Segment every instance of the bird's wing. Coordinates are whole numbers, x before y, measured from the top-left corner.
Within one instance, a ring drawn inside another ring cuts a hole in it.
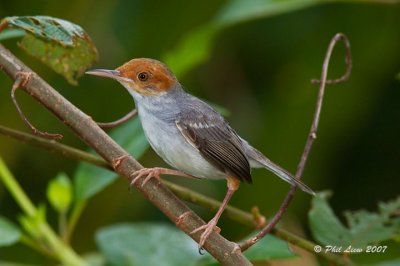
[[[186,140],[193,146],[198,149],[201,155],[210,163],[222,171],[242,181],[252,182],[250,171],[251,171],[250,165],[240,140],[236,134],[222,118],[215,113],[208,116],[198,112],[195,112],[191,114],[180,115],[175,122],[179,130]]]

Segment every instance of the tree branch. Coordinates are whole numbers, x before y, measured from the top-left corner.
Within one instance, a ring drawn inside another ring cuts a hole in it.
[[[66,145],[61,144],[52,140],[44,139],[33,135],[8,128],[0,125],[0,134],[8,136],[28,144],[34,145],[76,160],[87,162],[108,169],[113,170],[113,168],[104,160],[94,155]],[[322,251],[318,253],[313,252],[316,244],[308,240],[295,235],[292,233],[280,228],[272,228],[271,233],[280,238],[285,240],[294,245],[304,249],[312,253],[338,265],[351,265],[351,261],[336,254],[328,252]],[[217,210],[220,206],[221,202],[203,195],[197,192],[165,180],[162,180],[163,184],[165,185],[179,197],[183,200],[190,202],[209,209]],[[257,224],[255,222],[252,214],[228,205],[225,211],[226,216],[240,223],[248,226],[257,228]]]
[[[51,111],[62,121],[74,131],[84,142],[90,146],[102,157],[110,164],[115,166],[114,169],[119,175],[129,182],[131,178],[130,176],[133,172],[143,167],[135,160],[114,141],[87,115],[74,106],[56,91],[48,84],[0,44],[0,68],[9,75],[11,79],[16,80],[19,73],[24,72],[32,73],[31,77],[22,89],[24,90],[44,106]],[[141,182],[137,182],[136,188],[141,192],[173,222],[183,231],[198,243],[201,233],[190,235],[189,233],[200,226],[206,223],[192,211],[169,190],[155,179],[150,179],[146,186],[142,187]],[[204,248],[223,265],[252,265],[242,253],[241,253],[236,244],[227,240],[217,233],[213,232],[205,243]]]
[[[323,64],[321,76],[320,80],[312,80],[312,83],[316,84],[320,84],[314,115],[312,123],[303,152],[300,159],[295,176],[295,178],[301,179],[308,158],[313,144],[317,137],[317,133],[325,90],[326,84],[335,84],[346,81],[350,75],[352,67],[350,44],[346,36],[341,33],[339,33],[334,36],[329,44]],[[296,186],[292,186],[282,203],[279,209],[268,225],[264,228],[254,237],[240,244],[241,250],[244,251],[253,245],[271,231],[280,220],[287,209],[294,196],[296,190]],[[344,75],[338,79],[332,80],[327,80],[328,67],[333,49],[338,41],[343,41],[346,49],[346,55],[345,59],[346,65],[346,71]]]

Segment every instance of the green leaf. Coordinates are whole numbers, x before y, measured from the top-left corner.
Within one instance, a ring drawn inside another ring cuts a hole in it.
[[[0,216],[0,247],[5,246],[9,246],[14,244],[18,242],[20,238],[21,234],[19,228],[6,218],[2,216]]]
[[[177,77],[181,77],[187,72],[195,66],[207,60],[211,53],[212,43],[215,36],[218,30],[217,28],[210,24],[208,24],[189,32],[182,40],[175,49],[169,52],[164,55],[163,60],[171,69]]]
[[[79,39],[74,47],[66,47],[53,42],[49,42],[35,37],[31,34],[27,34],[19,44],[20,47],[32,56],[38,59],[51,68],[57,73],[62,75],[70,84],[77,85],[77,78],[83,75],[86,70],[91,66],[96,59],[93,52],[94,47],[87,45],[87,41]]]
[[[277,238],[272,235],[267,235],[244,253],[249,260],[254,261],[267,261],[275,259],[283,259],[294,258],[298,256],[292,252],[289,247],[287,242]],[[245,239],[247,239],[255,235],[251,235]]]
[[[332,210],[327,202],[327,201],[333,193],[326,191],[317,194],[312,200],[312,207],[308,215],[311,231],[315,239],[320,243],[328,245],[343,246],[351,242],[351,237],[346,227],[341,223]]]
[[[85,70],[91,66],[97,58],[97,51],[92,41],[85,31],[79,26],[64,20],[46,16],[23,16],[19,17],[8,17],[2,20],[1,24],[10,26],[25,30],[27,33],[19,44],[27,53],[37,58],[50,67],[56,72],[62,75],[72,84],[77,84],[77,78],[84,74]]]
[[[345,211],[345,216],[347,221],[348,227],[344,226],[334,214],[327,201],[332,194],[329,192],[321,192],[312,200],[312,207],[309,213],[309,219],[311,231],[315,239],[321,244],[342,247],[344,248],[350,246],[357,248],[364,248],[369,244],[375,244],[390,239],[394,238],[400,234],[400,218],[396,214],[400,208],[400,197],[393,201],[386,203],[379,203],[379,213],[374,213],[363,210],[353,212]]]
[[[231,26],[238,23],[241,23],[256,19],[269,17],[275,15],[296,10],[302,8],[303,8],[317,3],[321,1],[313,0],[251,0],[247,1],[237,0],[231,0],[223,7],[217,15],[215,19],[215,23],[224,27]]]
[[[108,265],[117,266],[122,265],[126,266],[133,265],[162,265],[166,266],[193,265],[199,266],[214,265],[218,265],[215,259],[207,253],[201,257],[197,251],[197,244],[186,235],[175,227],[168,224],[146,223],[139,223],[137,224],[123,224],[115,225],[101,229],[96,234],[96,242],[106,259]],[[269,234],[245,253],[246,257],[255,262],[263,262],[275,259],[285,259],[297,257],[289,248],[287,242],[279,239]],[[246,238],[253,236],[254,234]]]
[[[22,29],[29,32],[38,37],[40,37],[46,40],[54,41],[60,44],[67,46],[74,46],[76,41],[75,38],[85,38],[86,34],[83,29],[79,26],[70,22],[60,19],[52,17],[46,16],[14,16],[12,17],[7,17],[3,19],[2,24],[5,23],[12,26]]]
[[[395,259],[393,260],[380,262],[372,264],[367,264],[363,266],[396,266],[400,265],[400,259]]]
[[[115,172],[111,171],[85,163],[81,163],[78,168],[74,176],[75,199],[78,202],[85,200],[93,196],[102,190],[117,178]],[[110,136],[117,142],[135,158],[137,159],[142,156],[149,146],[143,131],[141,127],[139,119],[136,118],[111,131]]]
[[[102,253],[106,257],[107,265],[114,266],[146,265],[179,266],[185,266],[192,265],[200,256],[198,252],[197,244],[189,237],[172,225],[162,224],[137,223],[139,224],[123,224],[115,225],[101,229],[96,234],[96,242]]]
[[[17,29],[6,29],[8,30],[1,31],[0,34],[0,41],[7,40],[7,39],[23,37],[26,34],[25,31]]]
[[[74,182],[75,194],[75,201],[78,202],[89,199],[102,190],[114,181],[118,177],[114,172],[98,167],[92,165],[84,162],[79,164],[79,165],[77,170],[75,174]]]
[[[207,24],[194,29],[184,36],[182,38],[175,48],[164,55],[162,59],[173,71],[177,77],[181,77],[196,66],[206,61],[210,57],[213,44],[218,33],[227,28],[239,23],[243,23],[254,19],[265,18],[287,12],[292,11],[319,3],[317,0],[254,0],[245,1],[241,0],[230,0],[219,11],[211,22]]]
[[[366,246],[371,243],[377,243],[397,237],[400,235],[400,219],[399,215],[400,205],[400,196],[397,199],[386,203],[382,202],[378,203],[378,208],[379,212],[375,213],[364,210],[354,211],[347,211],[344,213],[354,242],[358,243],[359,246]]]
[[[93,266],[103,266],[105,265],[105,261],[104,257],[101,253],[97,253],[91,252],[93,253],[84,254],[81,256],[88,265]]]
[[[63,213],[67,211],[71,203],[72,197],[71,181],[65,173],[59,173],[54,179],[50,181],[47,190],[47,197],[52,207],[60,213]]]
[[[276,259],[288,259],[298,257],[290,249],[287,242],[277,238],[272,235],[267,235],[244,253],[249,260],[253,262],[267,262]],[[214,266],[219,265],[217,261],[211,256],[207,253],[197,262],[196,266]],[[252,237],[256,234],[254,233],[244,238],[247,239]]]

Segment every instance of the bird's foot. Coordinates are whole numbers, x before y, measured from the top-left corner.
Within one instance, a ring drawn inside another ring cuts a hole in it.
[[[165,168],[161,168],[155,167],[157,168],[143,168],[139,170],[134,172],[132,175],[134,177],[131,182],[130,184],[131,188],[137,181],[139,179],[144,176],[146,176],[141,186],[143,187],[152,177],[156,178],[159,182],[161,178],[160,176],[163,172],[163,169]]]
[[[142,188],[152,177],[154,177],[159,181],[161,180],[160,176],[161,174],[170,175],[181,176],[185,177],[196,178],[195,177],[178,170],[169,169],[165,168],[157,167],[153,167],[155,168],[143,168],[137,171],[136,171],[131,175],[132,179],[130,184],[130,188],[131,187],[136,183],[138,179],[144,176],[146,176],[142,184]]]
[[[194,234],[200,231],[204,230],[200,238],[199,245],[199,249],[200,251],[203,247],[205,242],[211,233],[214,231],[219,234],[221,230],[218,226],[217,228],[217,219],[212,218],[207,224],[206,224],[199,227],[191,232],[190,234]]]

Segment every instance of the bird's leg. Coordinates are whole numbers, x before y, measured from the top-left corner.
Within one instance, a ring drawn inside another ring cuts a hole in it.
[[[181,171],[170,169],[158,167],[154,167],[156,168],[143,168],[139,170],[134,172],[131,176],[132,176],[132,180],[130,184],[131,187],[135,184],[138,179],[144,176],[146,176],[142,184],[142,187],[153,177],[160,181],[160,175],[162,174],[180,176],[193,178],[193,176],[187,174]]]
[[[217,224],[219,219],[231,198],[236,190],[238,189],[240,182],[237,178],[231,177],[227,177],[227,183],[228,189],[224,199],[217,212],[215,216],[206,224],[192,231],[190,234],[193,234],[198,232],[204,230],[200,238],[199,245],[199,250],[203,247],[205,242],[209,236],[212,232],[214,230],[217,228]]]

